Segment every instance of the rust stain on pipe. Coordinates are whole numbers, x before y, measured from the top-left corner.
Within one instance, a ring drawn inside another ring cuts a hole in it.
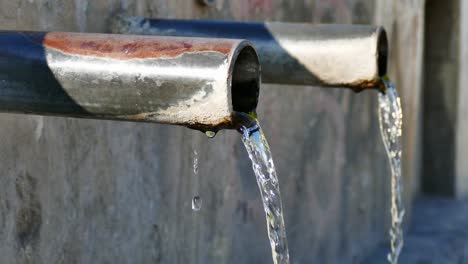
[[[381,79],[382,78],[375,78],[377,79],[367,80],[363,80],[355,82],[350,84],[346,84],[346,86],[350,88],[355,92],[360,92],[369,89],[376,89],[380,91],[384,91],[386,89],[385,88]],[[342,85],[345,86],[345,84]]]
[[[254,111],[258,101],[260,76],[260,65],[256,51],[248,41],[236,39],[220,39],[168,37],[107,35],[102,34],[0,31],[0,78],[0,112],[25,113],[74,117],[183,125],[191,128],[214,131],[225,128],[234,128],[233,115],[236,111],[247,112]]]
[[[47,34],[44,39],[43,45],[49,48],[58,50],[64,53],[88,56],[112,58],[122,60],[133,59],[156,58],[173,58],[186,53],[211,52],[218,52],[225,55],[229,54],[233,46],[233,41],[229,40],[220,40],[215,42],[212,40],[208,41],[200,39],[189,40],[175,37],[159,38],[156,42],[154,38],[141,36],[129,36],[97,34],[67,33],[59,33],[53,32]]]

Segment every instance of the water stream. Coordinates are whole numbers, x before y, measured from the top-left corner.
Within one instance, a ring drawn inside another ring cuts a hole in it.
[[[384,78],[385,93],[379,93],[379,119],[381,134],[389,160],[391,171],[391,226],[390,228],[391,250],[387,257],[389,262],[393,264],[398,263],[398,259],[404,244],[403,236],[402,223],[404,215],[404,206],[402,198],[402,186],[401,163],[402,148],[401,144],[402,128],[402,110],[399,96],[393,85],[388,78]]]
[[[247,115],[242,114],[242,121],[239,130],[242,135],[242,140],[247,151],[257,180],[266,216],[268,234],[272,251],[272,256],[274,264],[289,264],[289,256],[279,184],[269,145],[254,112]],[[389,231],[391,242],[391,250],[387,257],[388,261],[393,264],[397,264],[404,243],[403,236],[402,223],[405,211],[402,196],[401,156],[402,152],[401,140],[402,132],[402,111],[400,99],[396,90],[386,76],[383,80],[385,87],[385,93],[379,93],[379,122],[382,139],[387,153],[391,171],[391,226]],[[198,203],[201,208],[201,199],[195,195],[192,205],[194,211],[199,210]],[[198,169],[197,154],[195,156],[193,169],[196,176]],[[214,137],[214,133],[207,133],[208,137]]]
[[[279,184],[269,145],[257,119],[253,113],[246,117],[248,122],[239,129],[242,134],[242,140],[252,162],[252,166],[255,174],[260,191],[266,217],[268,234],[272,251],[273,262],[276,264],[289,264],[289,256],[286,235]]]

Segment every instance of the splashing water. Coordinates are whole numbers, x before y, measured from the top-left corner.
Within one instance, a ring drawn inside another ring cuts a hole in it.
[[[384,77],[383,80],[385,87],[385,94],[379,93],[379,119],[381,134],[389,160],[391,171],[391,227],[389,232],[391,240],[391,251],[387,257],[388,261],[393,264],[398,263],[398,259],[404,244],[403,236],[402,223],[404,215],[404,206],[402,198],[402,186],[401,163],[402,148],[401,144],[402,128],[402,110],[400,100],[396,90],[388,78]]]
[[[282,210],[282,205],[278,179],[276,173],[275,167],[272,159],[272,155],[267,141],[258,121],[252,112],[247,118],[249,125],[239,128],[242,135],[242,140],[252,162],[252,166],[255,174],[260,191],[266,217],[268,234],[272,251],[273,262],[276,264],[289,264],[289,257],[284,220]]]

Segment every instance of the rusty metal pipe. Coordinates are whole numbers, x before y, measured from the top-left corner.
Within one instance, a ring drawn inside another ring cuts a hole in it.
[[[256,52],[249,42],[244,40],[112,35],[108,34],[21,32],[0,31],[0,112],[7,112],[74,117],[175,124],[202,130],[217,130],[225,128],[234,128],[234,116],[236,112],[249,112],[256,108],[259,94],[260,68]]]
[[[237,38],[250,40],[257,49],[262,67],[262,81],[266,83],[289,84],[340,87],[348,87],[358,91],[369,88],[380,88],[382,83],[380,77],[386,74],[388,45],[385,30],[381,27],[357,25],[320,25],[266,22],[267,23],[247,23],[220,21],[181,20],[148,19],[136,17],[126,17],[118,15],[113,19],[111,30],[115,33],[149,35]]]

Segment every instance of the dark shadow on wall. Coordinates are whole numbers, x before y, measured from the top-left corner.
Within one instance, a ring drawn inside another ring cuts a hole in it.
[[[424,81],[423,92],[423,146],[422,191],[427,194],[449,196],[455,195],[455,137],[457,98],[458,94],[459,26],[459,1],[445,1],[430,0],[426,2],[425,17]]]

